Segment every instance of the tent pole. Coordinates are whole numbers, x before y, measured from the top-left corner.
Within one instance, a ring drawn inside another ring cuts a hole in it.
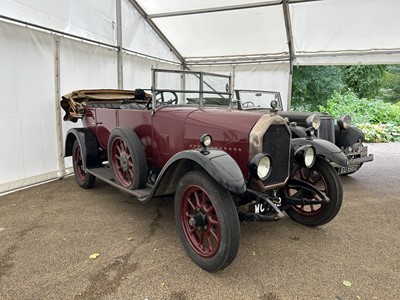
[[[123,89],[123,66],[122,37],[122,15],[121,0],[116,0],[116,19],[117,43],[117,71],[118,89]]]
[[[293,68],[293,64],[295,56],[294,51],[292,29],[291,24],[290,11],[289,4],[288,0],[283,0],[282,3],[284,17],[286,32],[287,41],[289,53],[289,63],[290,67],[289,74],[288,91],[287,104],[287,109],[289,112],[291,105],[291,98],[292,86]]]
[[[55,95],[55,113],[56,127],[57,149],[58,154],[57,157],[58,159],[59,177],[62,178],[66,175],[65,164],[63,156],[63,136],[61,114],[61,108],[60,104],[61,96],[60,88],[61,84],[60,73],[60,37],[55,35],[55,44],[54,61]]]

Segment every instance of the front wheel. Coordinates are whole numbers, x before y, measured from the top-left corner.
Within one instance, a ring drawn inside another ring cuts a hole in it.
[[[318,157],[312,168],[301,168],[294,175],[295,178],[310,184],[317,188],[320,192],[330,199],[329,203],[315,204],[293,205],[286,209],[286,213],[295,221],[301,224],[309,226],[319,226],[329,222],[335,217],[341,208],[343,197],[343,191],[340,179],[336,171],[331,165],[331,164],[322,158]],[[321,200],[318,195],[306,190],[304,190],[300,187],[284,187],[284,191],[287,196],[302,198],[305,198],[317,201]]]
[[[176,191],[174,203],[175,219],[178,233],[183,245],[189,256],[197,265],[209,272],[215,272],[226,267],[233,261],[237,254],[239,248],[240,238],[240,225],[237,211],[229,192],[218,184],[207,174],[201,171],[194,171],[184,175],[179,184]]]

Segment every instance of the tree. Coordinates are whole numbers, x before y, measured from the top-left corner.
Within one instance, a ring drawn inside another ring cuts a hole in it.
[[[380,90],[379,96],[385,101],[393,103],[399,102],[400,104],[400,65],[387,65],[385,69],[384,75],[383,78],[383,85],[381,89]]]
[[[295,67],[293,72],[292,89],[292,110],[316,111],[319,105],[325,106],[327,101],[335,91],[339,92],[343,89],[344,85],[342,81],[342,71],[340,67],[336,66],[303,66],[299,67]]]
[[[383,87],[385,70],[385,65],[355,65],[351,66],[346,66],[341,68],[343,73],[342,78],[343,82],[349,90],[354,92],[359,98],[364,98],[371,99],[377,97],[381,88]]]

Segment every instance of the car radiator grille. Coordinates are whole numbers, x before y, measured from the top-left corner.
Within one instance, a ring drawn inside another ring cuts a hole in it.
[[[267,179],[263,181],[264,186],[267,186],[282,183],[287,179],[289,170],[290,152],[290,140],[291,138],[290,133],[285,125],[271,125],[266,132],[263,137],[263,153],[270,155],[272,163],[272,171],[270,175]]]
[[[321,116],[319,129],[317,131],[317,137],[331,142],[335,143],[334,121],[334,120],[332,116]]]

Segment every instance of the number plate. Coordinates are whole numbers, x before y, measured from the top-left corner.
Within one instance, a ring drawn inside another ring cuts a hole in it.
[[[249,213],[263,214],[267,214],[269,211],[267,207],[267,204],[253,203],[249,205]]]
[[[351,165],[344,167],[340,167],[339,170],[339,174],[344,174],[357,171],[359,168],[359,164],[354,164],[356,165]]]

